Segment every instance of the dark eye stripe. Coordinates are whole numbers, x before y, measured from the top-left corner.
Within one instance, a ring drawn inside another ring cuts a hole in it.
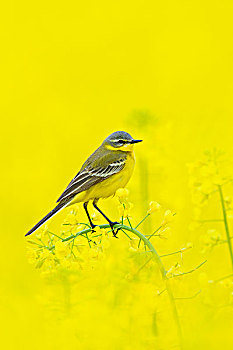
[[[116,142],[123,144],[127,143],[127,141],[123,140],[119,140]]]
[[[111,142],[115,143],[119,143],[124,144],[129,142],[129,141],[121,139],[117,140],[111,140]]]

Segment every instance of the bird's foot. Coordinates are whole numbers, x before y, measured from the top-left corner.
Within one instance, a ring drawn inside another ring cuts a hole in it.
[[[92,232],[92,233],[96,232],[95,229],[95,227],[99,226],[97,225],[92,224],[91,226]]]
[[[120,229],[118,227],[115,232],[114,227],[114,226],[119,224],[119,222],[111,222],[109,223],[112,230],[113,236],[113,237],[118,238],[120,237],[117,237],[117,234]]]

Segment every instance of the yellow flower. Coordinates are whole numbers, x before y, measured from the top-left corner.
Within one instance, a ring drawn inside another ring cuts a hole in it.
[[[75,224],[77,225],[71,225],[70,228],[70,233],[75,234],[78,232],[81,232],[79,231],[83,230],[83,225],[79,224]]]
[[[99,250],[95,248],[91,248],[89,251],[89,258],[93,259],[97,259],[99,255]]]
[[[42,252],[41,257],[49,260],[54,259],[54,255],[53,255],[52,251],[46,248],[43,249],[43,254]]]
[[[38,258],[38,256],[35,250],[33,249],[28,249],[27,254],[28,261],[30,264],[34,264]]]
[[[99,212],[96,211],[95,210],[91,216],[92,221],[96,222],[99,221],[100,221],[101,216]]]
[[[125,188],[120,188],[116,191],[116,195],[121,203],[123,203],[127,202],[128,197],[129,193],[129,190]]]
[[[169,238],[171,235],[171,228],[169,227],[165,227],[165,228],[159,231],[159,237],[165,239]]]
[[[161,206],[160,204],[155,201],[151,201],[149,204],[149,208],[147,212],[149,214],[151,214],[160,210]]]
[[[167,272],[166,276],[169,277],[173,276],[174,274],[179,273],[180,264],[178,263],[177,263],[171,267]]]
[[[67,256],[69,252],[69,248],[66,244],[61,241],[59,241],[55,243],[55,250],[56,256],[60,259],[61,259]]]
[[[187,242],[186,245],[187,250],[188,249],[193,248],[193,243],[191,242]]]
[[[46,224],[44,224],[38,231],[35,235],[36,238],[40,240],[41,239],[42,239],[47,232],[48,230],[48,225]]]
[[[132,208],[133,208],[133,203],[129,202],[128,203],[122,204],[118,206],[118,209],[121,217],[125,218],[130,217],[130,213]]]
[[[213,184],[209,181],[207,181],[203,183],[200,188],[200,191],[205,194],[208,194],[214,190]]]
[[[225,203],[227,208],[230,209],[232,202],[232,197],[228,196],[224,198]]]
[[[216,241],[220,240],[221,238],[221,234],[214,229],[211,229],[207,231],[208,235],[211,239],[211,240]]]
[[[95,236],[99,236],[92,239],[99,244],[99,247],[101,247],[105,249],[109,248],[110,244],[109,234],[107,232],[109,231],[106,229],[101,229],[101,228],[97,226],[95,229],[95,232],[92,234]]]
[[[66,220],[65,221],[70,224],[73,225],[75,225],[77,222],[77,218],[75,214],[74,213],[70,213],[66,216]]]
[[[119,213],[120,217],[124,217],[124,209],[123,205],[119,205],[118,208]]]
[[[215,165],[212,163],[208,163],[208,165],[202,166],[200,169],[200,174],[205,177],[210,176],[208,175],[213,175],[215,174],[217,170]]]
[[[174,220],[174,216],[171,211],[172,210],[166,210],[164,214],[164,219],[163,224],[166,224],[173,221]]]
[[[62,234],[66,234],[66,235],[71,233],[71,228],[73,227],[69,224],[65,223],[63,223],[61,227],[61,232]]]
[[[129,249],[133,251],[134,251],[138,250],[138,246],[139,240],[138,238],[131,238],[133,239],[129,240],[130,247]]]
[[[97,236],[95,235],[101,235],[102,237],[103,233],[104,235],[106,231],[102,229],[98,226],[96,226],[94,230],[93,235]]]

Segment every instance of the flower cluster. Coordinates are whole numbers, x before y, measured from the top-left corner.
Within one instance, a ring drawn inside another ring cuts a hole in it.
[[[199,279],[203,297],[204,304],[211,305],[214,309],[217,305],[220,307],[232,304],[232,288],[233,284],[232,275],[227,274],[228,266],[230,261],[231,268],[233,268],[233,258],[232,237],[230,233],[231,228],[232,210],[232,185],[233,181],[231,163],[225,157],[223,153],[215,150],[211,152],[205,152],[202,160],[193,164],[189,164],[190,176],[190,182],[194,205],[195,203],[194,216],[194,220],[190,225],[190,229],[200,236],[200,252],[205,255],[208,254],[211,263],[215,265],[215,270],[218,271],[219,265],[220,251],[224,249],[224,256],[226,256],[226,262],[221,256],[221,264],[224,260],[225,271],[226,277],[222,276],[215,278],[208,278],[207,274],[201,273]]]
[[[139,317],[138,323],[134,323],[134,327],[148,329],[153,322],[150,338],[145,340],[146,347],[159,334],[160,344],[164,344],[164,327],[165,323],[162,319],[163,312],[167,312],[167,303],[170,303],[170,316],[174,323],[173,334],[169,342],[176,343],[182,340],[176,337],[179,333],[179,323],[175,312],[176,306],[170,281],[177,277],[181,278],[186,273],[182,273],[183,253],[193,247],[190,242],[176,251],[159,256],[154,247],[160,239],[171,238],[171,227],[175,214],[170,210],[164,210],[160,204],[154,201],[149,202],[147,213],[136,225],[132,224],[131,210],[133,206],[129,199],[129,191],[125,189],[119,189],[116,194],[120,216],[119,232],[116,239],[113,235],[110,227],[99,224],[93,231],[88,224],[82,222],[78,207],[71,210],[67,215],[61,227],[60,233],[54,233],[49,230],[48,226],[44,226],[37,232],[33,238],[28,239],[28,261],[41,271],[48,284],[49,293],[53,296],[55,292],[50,289],[56,287],[56,302],[62,315],[71,312],[76,315],[82,311],[82,304],[78,296],[89,287],[88,280],[92,280],[92,288],[100,289],[99,283],[103,280],[103,275],[111,283],[105,287],[105,296],[111,305],[117,317],[129,322],[131,318],[135,319],[139,315],[143,315],[145,308],[151,310],[146,317]],[[140,233],[142,223],[150,219],[158,221],[157,226],[153,228],[151,232]],[[95,211],[92,215],[92,219],[98,224],[100,217]],[[166,257],[174,260],[169,259],[166,268],[161,259]],[[123,318],[121,310],[125,310]],[[164,347],[171,346],[167,342]]]
[[[107,230],[98,228],[97,226],[94,233],[90,229],[86,229],[87,226],[76,222],[78,216],[71,212],[67,216],[62,226],[61,233],[59,236],[49,231],[47,226],[39,230],[34,239],[28,239],[28,254],[29,262],[35,264],[36,268],[40,268],[44,271],[54,272],[58,268],[65,268],[85,270],[88,268],[92,269],[103,257],[106,249],[110,246],[111,236]],[[68,241],[64,241],[67,235],[80,233],[75,238]],[[68,226],[70,230],[66,230]],[[85,232],[89,230],[91,232]]]
[[[63,267],[84,270],[88,267],[93,269],[97,263],[103,259],[114,238],[110,229],[105,229],[98,226],[92,231],[88,224],[80,222],[78,207],[74,207],[67,215],[62,225],[60,235],[49,231],[47,224],[39,229],[33,238],[28,239],[28,259],[30,263],[35,264],[36,268],[53,272],[55,269]],[[116,196],[119,202],[118,207],[122,225],[126,219],[129,226],[132,227],[130,219],[132,214],[130,214],[133,204],[128,200],[129,194],[128,189],[122,188],[117,191]],[[161,217],[161,223],[157,229],[146,236],[153,240],[154,237],[167,238],[171,235],[171,229],[168,225],[174,220],[174,214],[169,210],[165,210]],[[144,218],[136,226],[137,229],[145,219],[157,212],[161,212],[161,205],[154,201],[149,203],[149,208]],[[127,236],[128,240],[128,246],[130,251],[143,250],[143,245],[139,245],[140,241],[139,238]],[[98,212],[92,213],[92,220],[98,224],[100,217]],[[71,240],[66,238],[71,236]]]

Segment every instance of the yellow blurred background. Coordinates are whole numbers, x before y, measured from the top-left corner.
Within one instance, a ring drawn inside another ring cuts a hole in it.
[[[136,138],[144,138],[144,143],[137,146],[136,153],[138,160],[149,159],[149,200],[154,200],[177,212],[177,230],[170,246],[174,248],[189,240],[188,226],[192,216],[192,207],[188,185],[187,163],[195,161],[205,149],[215,147],[224,149],[232,158],[233,96],[233,5],[232,1],[116,1],[50,1],[30,2],[25,0],[6,2],[1,12],[1,56],[1,175],[1,314],[4,349],[14,349],[41,348],[44,329],[44,316],[38,296],[43,293],[44,286],[37,271],[27,262],[25,233],[44,215],[52,208],[56,200],[89,154],[113,131],[126,130]],[[135,215],[141,216],[140,170],[138,166],[129,185],[131,199],[134,204]],[[50,338],[46,332],[47,346],[63,349],[70,341],[56,342],[56,330],[52,329]],[[137,114],[151,115],[151,119],[145,126],[143,120],[139,126],[134,121]],[[102,205],[115,217],[114,201],[110,199]],[[53,229],[58,228],[64,214],[60,214],[50,223]],[[198,346],[206,349],[208,345],[204,340]],[[194,264],[200,260],[198,254],[193,256]],[[170,250],[164,246],[162,251]],[[227,340],[225,346],[231,344]]]

